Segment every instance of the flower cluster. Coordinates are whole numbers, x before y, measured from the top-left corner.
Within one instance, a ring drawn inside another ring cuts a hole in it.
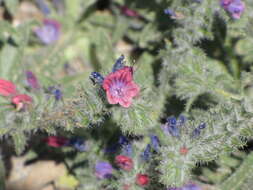
[[[175,137],[179,137],[180,135],[180,127],[181,127],[185,124],[186,120],[186,119],[187,118],[182,115],[180,115],[177,120],[174,116],[172,116],[167,118],[167,122],[163,125],[161,127],[165,134],[169,134]]]
[[[112,177],[113,172],[113,168],[111,164],[107,162],[101,161],[100,161],[96,163],[95,168],[95,176],[99,179],[104,179]],[[132,159],[126,156],[122,155],[118,155],[115,159],[116,164],[122,169],[126,171],[131,171],[133,168],[133,163]],[[139,173],[136,176],[136,178],[135,183],[140,186],[143,187],[144,187],[149,184],[149,180],[150,182],[148,175]],[[126,185],[124,185],[124,189],[127,189],[131,186],[128,184]]]
[[[94,83],[99,83],[97,84],[103,85],[102,86],[106,93],[107,99],[110,105],[111,104],[119,104],[123,107],[128,108],[132,103],[132,99],[139,94],[140,88],[134,83],[133,78],[133,68],[129,66],[125,66],[124,63],[124,57],[123,55],[118,59],[117,59],[115,64],[114,65],[111,73],[104,78],[102,75],[96,72],[91,73],[90,77]]]
[[[17,91],[15,84],[14,84],[10,81],[2,79],[0,79],[0,95],[4,96],[10,99],[11,103],[15,105],[15,106],[18,111],[20,110],[24,110],[28,105],[32,103],[32,101],[33,101],[31,97],[25,94],[22,94]]]
[[[224,9],[225,10],[229,13],[230,13],[231,17],[234,19],[239,19],[241,16],[245,9],[245,3],[241,0],[220,0],[220,3],[221,5]]]
[[[152,134],[151,136],[150,134],[151,144],[147,144],[146,148],[145,149],[141,155],[142,159],[146,161],[150,160],[152,152],[151,153],[152,148],[155,152],[158,152],[159,150],[160,145],[160,141],[158,137],[157,136]]]
[[[180,131],[181,127],[185,124],[186,120],[186,117],[182,115],[180,115],[177,120],[174,116],[172,116],[167,118],[167,122],[163,125],[161,127],[163,131],[166,135],[170,135],[176,137],[180,137]],[[201,131],[202,130],[206,128],[206,123],[201,123],[193,130],[191,136],[192,138],[196,138],[200,135]]]

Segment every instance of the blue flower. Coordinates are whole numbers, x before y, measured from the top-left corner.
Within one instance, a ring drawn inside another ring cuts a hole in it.
[[[92,72],[90,76],[90,80],[92,81],[94,85],[97,84],[102,85],[104,80],[104,78],[100,73],[96,72]]]
[[[192,138],[196,138],[196,137],[200,136],[201,130],[205,129],[206,127],[206,123],[201,123],[198,127],[193,130],[192,134]]]
[[[146,161],[148,161],[150,159],[151,155],[151,146],[152,145],[148,144],[145,149],[143,153],[141,155],[142,159]]]
[[[174,10],[168,8],[164,10],[164,13],[167,15],[171,16],[176,17],[176,14]]]
[[[86,151],[85,141],[83,139],[76,137],[72,138],[71,138],[68,145],[71,146],[72,146],[79,151],[84,152],[82,151]]]
[[[184,115],[180,115],[177,120],[177,126],[180,127],[185,124],[187,119]]]
[[[177,121],[175,117],[173,116],[169,117],[165,120],[167,120],[167,124],[170,125],[176,125],[177,123]]]
[[[119,139],[118,143],[121,145],[125,145],[129,143],[129,140],[127,139],[128,138],[122,135],[119,137]]]
[[[62,91],[56,87],[55,86],[51,86],[47,89],[49,93],[54,95],[56,101],[58,101],[62,99],[63,97]]]
[[[198,126],[198,130],[199,128],[200,130],[205,128],[206,127],[206,123],[202,123]]]
[[[122,155],[128,156],[131,157],[132,155],[132,145],[130,144],[125,144],[127,145],[123,145],[122,148]]]
[[[54,93],[55,98],[57,101],[62,99],[62,94],[61,90],[57,89],[56,90],[55,88]]]
[[[185,116],[181,115],[180,115],[177,120],[176,117],[172,116],[171,116],[166,119],[167,122],[162,126],[162,128],[165,134],[166,134],[170,133],[169,134],[175,137],[179,137],[180,135],[180,127],[181,127],[185,124],[187,119],[186,118]]]
[[[113,169],[110,163],[101,161],[99,162],[97,162],[95,166],[95,173],[96,177],[98,177],[100,179],[110,178],[112,175]]]
[[[158,137],[154,135],[150,135],[151,140],[151,144],[154,150],[158,152],[160,146],[160,142]]]
[[[112,72],[116,72],[116,71],[121,69],[125,66],[124,57],[125,59],[124,55],[121,55],[116,61],[114,65],[113,66]]]

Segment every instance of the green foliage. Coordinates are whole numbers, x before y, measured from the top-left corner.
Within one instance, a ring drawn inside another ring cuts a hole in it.
[[[4,0],[3,9],[11,18],[5,18],[0,23],[0,78],[13,81],[19,92],[31,96],[33,101],[26,110],[20,111],[11,102],[11,97],[0,97],[0,139],[11,137],[17,155],[24,153],[30,140],[36,134],[61,135],[69,137],[78,136],[86,139],[87,152],[79,152],[72,156],[73,150],[69,147],[65,147],[59,153],[80,183],[78,189],[123,189],[124,184],[131,184],[131,189],[144,189],[135,184],[135,176],[139,173],[146,173],[151,177],[151,182],[147,189],[181,186],[196,177],[192,171],[202,164],[206,164],[218,159],[219,175],[215,175],[210,169],[204,169],[203,174],[208,177],[207,183],[214,183],[219,189],[231,189],[250,188],[252,153],[241,157],[242,163],[235,161],[230,155],[246,145],[253,137],[252,121],[253,117],[252,64],[252,18],[253,2],[246,0],[247,9],[240,19],[233,21],[220,5],[218,0],[204,0],[199,2],[192,0],[160,0],[143,2],[142,0],[108,1],[86,0],[65,1],[65,9],[60,13],[53,6],[50,0],[46,2],[52,12],[48,17],[58,20],[61,24],[61,34],[59,40],[49,46],[41,44],[33,31],[42,22],[35,17],[24,21],[20,19],[18,26],[14,25],[18,8],[23,1],[13,0]],[[133,78],[140,88],[140,94],[133,99],[133,104],[128,108],[109,104],[104,89],[99,85],[93,85],[89,78],[91,71],[100,72],[105,77],[109,74],[115,61],[122,53],[126,56],[126,65],[134,67]],[[120,134],[128,136],[131,140],[133,151],[132,157],[135,167],[130,173],[119,170],[114,171],[115,178],[108,180],[98,180],[94,174],[94,166],[97,161],[106,160],[112,163],[116,155],[121,154],[121,149],[109,155],[104,150],[110,145],[117,142]],[[180,129],[180,137],[174,137],[163,132],[161,126],[169,115],[178,115],[183,113],[190,119]],[[149,134],[156,134],[162,142],[158,152],[152,150],[152,159],[144,162],[141,155],[150,141]],[[37,76],[41,89],[33,89],[26,83],[25,70],[31,70]],[[138,16],[134,17],[124,15],[121,9],[123,4],[138,12]],[[192,133],[200,123],[206,123],[206,127],[197,138],[193,138]],[[59,100],[48,89],[52,86],[62,91],[63,98]],[[164,8],[169,8],[177,13],[179,17],[174,18],[164,14]],[[188,154],[180,154],[180,148],[188,148]]]

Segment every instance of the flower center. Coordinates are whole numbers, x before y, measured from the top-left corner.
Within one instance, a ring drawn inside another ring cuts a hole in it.
[[[115,90],[115,94],[120,97],[124,96],[123,95],[122,90],[121,88],[116,88]]]
[[[111,92],[114,97],[116,97],[120,98],[124,96],[124,83],[120,82],[118,82],[114,84],[111,88]]]

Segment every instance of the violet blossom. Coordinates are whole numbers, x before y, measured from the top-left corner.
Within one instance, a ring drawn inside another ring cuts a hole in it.
[[[40,27],[35,30],[35,33],[37,36],[41,41],[43,43],[47,45],[52,44],[59,39],[60,34],[60,30],[61,26],[59,22],[55,20],[51,19],[44,19],[43,22],[43,26]]]
[[[26,74],[26,78],[27,82],[31,88],[35,89],[39,89],[40,87],[39,83],[38,82],[37,77],[33,74],[34,73],[30,71],[26,71],[25,74]]]
[[[245,3],[241,0],[220,0],[220,3],[221,5],[224,9],[225,10],[230,13],[231,17],[234,19],[239,19],[244,11],[245,9]]]
[[[95,173],[96,177],[98,177],[100,179],[110,178],[112,175],[113,169],[110,163],[101,161],[99,162],[97,162],[95,166]]]

